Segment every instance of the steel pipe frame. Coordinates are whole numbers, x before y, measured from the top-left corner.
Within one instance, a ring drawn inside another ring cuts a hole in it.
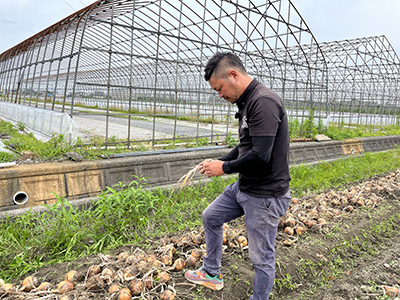
[[[152,143],[158,142],[155,135],[158,117],[169,115],[174,117],[172,140],[181,138],[178,134],[180,107],[189,106],[198,126],[190,137],[199,138],[203,136],[199,130],[201,118],[204,114],[201,107],[211,104],[212,126],[208,138],[213,142],[217,135],[214,129],[215,122],[231,114],[231,106],[218,99],[202,77],[205,62],[217,51],[233,51],[242,58],[249,74],[281,94],[285,102],[296,108],[289,110],[293,117],[305,119],[304,111],[317,106],[318,118],[325,118],[326,109],[319,108],[327,104],[327,62],[314,36],[290,0],[264,0],[244,1],[234,0],[154,1],[116,0],[99,0],[53,25],[0,55],[0,90],[5,92],[0,99],[52,110],[66,111],[73,117],[81,113],[73,108],[80,102],[105,103],[106,107],[103,111],[107,145],[110,141],[108,126],[113,117],[120,115],[128,117],[127,135],[124,143],[136,142],[132,136],[131,127],[135,109],[153,110],[146,114],[153,119],[153,134]],[[112,111],[112,99],[127,103],[127,109],[123,113]],[[231,120],[227,117],[226,136],[228,131]],[[312,45],[312,49],[304,49],[303,44]],[[25,86],[25,91],[19,90],[18,86]]]
[[[400,108],[400,98],[399,94],[400,82],[400,62],[399,57],[385,36],[373,36],[347,40],[318,43],[323,53],[328,66],[328,86],[329,94],[328,105],[329,119],[338,125],[351,123],[351,125],[370,125],[377,127],[384,125],[399,125]],[[305,45],[306,51],[312,51],[312,45]]]

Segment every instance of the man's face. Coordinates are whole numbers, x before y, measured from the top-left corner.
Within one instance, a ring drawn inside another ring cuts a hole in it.
[[[231,103],[235,103],[239,98],[241,95],[239,88],[237,79],[238,79],[235,72],[229,72],[229,73],[228,77],[218,78],[216,78],[212,76],[209,81],[210,86],[216,91],[217,91],[220,98],[223,98]]]

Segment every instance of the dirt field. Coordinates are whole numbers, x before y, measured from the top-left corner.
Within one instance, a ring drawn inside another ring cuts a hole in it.
[[[300,199],[295,199],[285,217],[281,219],[276,245],[277,255],[276,282],[271,299],[321,299],[325,300],[358,299],[396,299],[400,281],[400,207],[399,203],[400,191],[400,170],[380,176],[316,195],[308,195]],[[75,284],[74,289],[66,293],[70,299],[117,299],[117,295],[107,293],[112,281],[120,287],[132,287],[133,278],[142,279],[146,277],[155,279],[147,289],[142,289],[131,299],[160,299],[162,291],[169,289],[176,295],[174,299],[210,299],[243,300],[248,299],[252,291],[253,268],[249,260],[247,248],[238,246],[237,237],[245,234],[243,218],[229,224],[226,229],[227,239],[223,256],[223,272],[225,287],[220,291],[214,291],[193,285],[185,280],[183,274],[186,269],[193,269],[201,266],[201,258],[192,266],[176,272],[173,266],[158,266],[150,254],[154,255],[157,261],[171,250],[170,245],[174,246],[173,260],[180,258],[187,260],[193,249],[202,249],[203,238],[201,228],[194,232],[181,233],[158,241],[152,241],[153,249],[146,249],[138,245],[116,250],[112,253],[87,258],[76,262],[62,263],[38,271],[35,275],[41,282],[46,281],[52,283],[52,289],[63,280],[66,273],[71,270],[77,270],[82,276],[81,280]],[[7,299],[60,299],[62,295],[34,290],[30,292],[17,291],[0,297]],[[88,270],[91,265],[100,265],[99,271],[109,268],[114,271],[113,278],[101,275],[102,284],[90,288]],[[139,248],[145,252],[148,264],[139,263]],[[170,274],[170,279],[166,282],[156,276],[163,270]],[[132,259],[122,260],[120,254],[125,251],[130,255]],[[130,278],[125,276],[128,266],[133,273]],[[14,283],[18,288],[21,284],[22,279]],[[133,264],[138,271],[136,275],[132,270]],[[292,227],[293,235],[287,227]]]

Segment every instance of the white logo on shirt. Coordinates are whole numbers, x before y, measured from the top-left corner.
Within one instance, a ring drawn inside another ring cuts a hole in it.
[[[248,128],[247,119],[247,118],[245,115],[242,120],[241,130],[242,129]]]

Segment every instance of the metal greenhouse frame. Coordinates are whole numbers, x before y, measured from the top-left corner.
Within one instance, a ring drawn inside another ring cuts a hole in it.
[[[286,104],[290,117],[299,121],[300,127],[291,130],[308,131],[302,125],[307,117],[326,119],[328,110],[328,69],[322,52],[310,30],[290,0],[195,0],[191,1],[177,0],[163,1],[99,0],[17,45],[0,55],[0,101],[7,102],[55,111],[66,112],[77,122],[85,122],[86,133],[103,135],[105,145],[120,143],[129,145],[140,142],[158,143],[186,139],[206,139],[212,143],[236,130],[233,117],[235,108],[219,99],[203,78],[203,68],[208,59],[217,51],[233,51],[241,57],[249,74],[279,93]]]
[[[329,121],[337,124],[366,125],[378,126],[383,125],[399,125],[400,109],[400,61],[395,51],[385,36],[374,36],[319,44],[328,63],[329,93]]]

